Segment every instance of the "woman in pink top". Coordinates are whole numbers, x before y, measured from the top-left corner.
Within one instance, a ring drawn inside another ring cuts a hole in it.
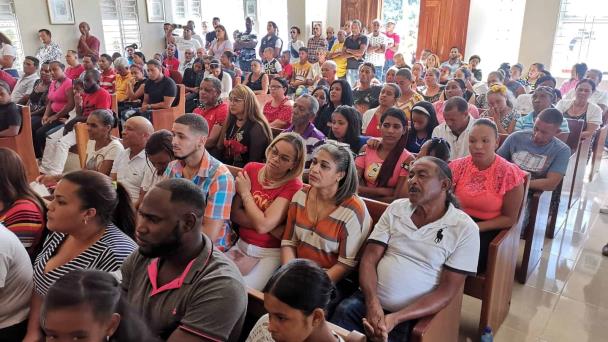
[[[288,84],[286,80],[282,78],[275,78],[271,80],[269,89],[272,99],[265,103],[263,109],[263,113],[267,119],[272,129],[275,128],[285,129],[291,125],[293,104],[286,95]]]
[[[495,153],[498,143],[498,131],[495,123],[488,118],[481,118],[475,122],[469,136],[469,156],[452,161],[450,165],[453,175],[453,186],[455,194],[461,204],[461,209],[474,219],[478,224],[480,232],[480,254],[478,266],[478,272],[484,272],[487,264],[487,256],[489,244],[501,229],[507,229],[516,223],[524,192],[524,181],[526,173],[517,166],[507,161]]]
[[[358,194],[362,196],[389,203],[398,198],[405,197],[407,192],[407,165],[415,158],[405,148],[407,141],[407,120],[404,112],[398,108],[392,107],[385,111],[380,120],[380,128],[382,140],[377,148],[369,148],[369,146],[363,146],[361,154],[355,158],[355,162],[360,180]]]
[[[264,287],[270,277],[281,264],[280,255],[281,239],[289,205],[294,194],[300,190],[303,185],[301,178],[306,154],[305,143],[298,133],[283,133],[273,140],[266,150],[266,164],[252,162],[247,164],[236,178],[237,195],[235,196],[231,212],[231,221],[237,224],[240,238],[235,246],[226,253],[238,265],[247,286],[260,290]]]
[[[34,140],[36,151],[36,156],[40,158],[42,155],[47,135],[55,131],[57,127],[64,125],[68,118],[70,112],[74,107],[74,98],[72,90],[72,80],[67,77],[64,72],[65,68],[64,64],[58,61],[54,61],[50,63],[50,68],[52,80],[48,90],[47,101],[47,105],[42,118],[42,126],[34,133]]]
[[[466,86],[464,82],[460,79],[453,79],[448,81],[445,87],[445,91],[444,93],[445,99],[433,103],[436,113],[438,121],[440,124],[445,121],[443,113],[445,108],[445,102],[450,98],[456,96],[463,97],[466,90]],[[468,109],[468,113],[475,119],[479,118],[480,116],[479,112],[476,106],[470,103],[469,102]]]

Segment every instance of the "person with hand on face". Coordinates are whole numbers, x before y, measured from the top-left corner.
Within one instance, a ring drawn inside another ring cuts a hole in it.
[[[306,143],[306,162],[305,167],[308,168],[313,155],[314,150],[325,143],[325,135],[315,127],[314,122],[319,107],[318,102],[315,97],[307,94],[303,94],[295,100],[293,107],[292,126],[285,130],[284,132],[294,132],[299,134],[303,138]]]
[[[495,85],[490,87],[486,95],[489,107],[489,109],[482,114],[482,117],[491,118],[497,125],[499,134],[511,134],[514,130],[518,116],[514,109],[514,99],[508,89],[503,85]]]
[[[331,281],[323,269],[311,261],[303,259],[295,259],[286,264],[276,271],[264,288],[264,307],[268,309],[268,314],[263,315],[257,322],[251,331],[246,342],[265,342],[274,341],[295,342],[304,341],[327,342],[345,342],[342,338],[332,330],[328,323],[328,311],[335,288]]]
[[[94,36],[90,33],[90,25],[86,22],[81,22],[79,25],[79,30],[81,34],[80,38],[79,38],[77,50],[78,50],[78,58],[82,58],[86,55],[94,55],[99,57],[100,47],[100,43],[99,39]]]
[[[433,131],[432,136],[444,139],[448,142],[451,147],[451,160],[464,157],[469,155],[469,135],[475,120],[468,112],[468,103],[464,98],[456,96],[446,101],[444,112],[444,117],[445,121],[437,126]]]
[[[361,257],[359,276],[360,290],[340,303],[330,321],[348,330],[364,331],[371,341],[388,341],[393,342],[407,340],[415,320],[439,312],[457,295],[467,276],[476,274],[479,245],[479,234],[475,222],[465,213],[459,209],[459,205],[452,191],[452,174],[446,162],[434,157],[423,157],[413,162],[408,183],[408,198],[396,200],[389,205],[369,236]],[[428,261],[423,263],[418,260]]]
[[[284,78],[276,77],[270,81],[270,91],[271,99],[264,104],[263,113],[268,121],[271,128],[275,128],[284,129],[290,126],[292,121],[293,102],[287,97],[288,85],[287,81]]]
[[[201,192],[205,198],[203,223],[201,228],[203,233],[213,241],[215,247],[222,251],[226,250],[232,246],[234,235],[229,225],[231,203],[235,192],[235,186],[234,179],[227,167],[210,154],[205,147],[209,131],[207,121],[199,115],[187,113],[175,119],[172,130],[174,136],[172,141],[173,151],[176,160],[170,163],[165,170],[164,177],[169,178],[184,178],[190,180],[199,187]]]
[[[153,334],[164,341],[218,341],[237,342],[246,315],[247,299],[247,290],[238,269],[224,254],[214,246],[213,239],[203,233],[206,207],[213,204],[205,201],[205,195],[198,186],[186,179],[167,179],[155,185],[145,196],[138,210],[135,238],[139,248],[126,259],[121,269],[122,281],[121,286],[126,300],[132,308],[144,317]],[[194,116],[204,123],[202,118]]]
[[[384,202],[390,203],[395,199],[407,196],[407,184],[406,180],[408,173],[406,166],[415,158],[405,148],[408,137],[408,124],[404,112],[397,108],[389,108],[382,115],[380,119],[381,142],[374,148],[368,148],[364,146],[355,160],[359,181],[358,193],[362,196]]]
[[[266,163],[248,163],[238,174],[236,178],[237,194],[233,202],[231,213],[231,221],[239,226],[239,239],[236,245],[225,254],[234,261],[244,278],[246,285],[260,291],[274,272],[280,265],[280,246],[289,204],[294,194],[302,188],[303,184],[300,178],[304,168],[305,152],[304,140],[297,133],[282,133],[270,144],[266,151]]]
[[[40,29],[38,32],[38,36],[42,44],[37,50],[35,57],[42,63],[46,62],[61,61],[63,58],[63,53],[61,48],[58,43],[52,41],[52,37],[51,32],[47,29]]]

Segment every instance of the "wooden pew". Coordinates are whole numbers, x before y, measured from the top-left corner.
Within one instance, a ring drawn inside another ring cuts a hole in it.
[[[521,228],[523,217],[523,212],[525,209],[530,177],[527,175],[524,185],[524,194],[520,208],[517,222],[510,228],[501,230],[499,234],[494,238],[490,244],[488,254],[487,268],[484,274],[478,274],[474,277],[468,277],[466,281],[464,293],[470,296],[480,299],[482,302],[479,327],[480,333],[487,326],[491,327],[494,332],[498,330],[509,312],[515,273]]]
[[[599,169],[601,162],[602,157],[604,150],[604,143],[608,135],[608,125],[605,125],[596,132],[594,142],[592,149],[591,166],[589,176],[589,183],[593,180]]]
[[[13,137],[4,137],[0,138],[0,147],[8,148],[16,152],[20,157],[24,165],[28,181],[31,182],[35,181],[39,174],[39,170],[34,151],[32,132],[30,107],[28,106],[17,105],[21,112],[22,120],[22,125],[18,134]]]
[[[74,126],[74,130],[76,137],[76,147],[77,153],[79,158],[80,166],[83,170],[85,168],[87,153],[87,146],[89,138],[88,129],[86,123],[76,123]]]
[[[186,100],[185,95],[185,86],[182,84],[178,84],[177,87],[178,87],[177,104],[171,108],[165,109],[158,109],[152,111],[151,119],[153,126],[156,131],[163,129],[171,130],[174,120],[181,115],[185,114],[185,104]]]
[[[579,139],[576,151],[576,156],[573,173],[571,185],[569,189],[567,188],[564,190],[569,191],[568,204],[568,208],[571,208],[580,198],[582,191],[589,152],[591,145],[591,137],[584,140]],[[571,123],[576,127],[579,125],[584,125],[584,120],[577,120],[567,119],[570,127]]]

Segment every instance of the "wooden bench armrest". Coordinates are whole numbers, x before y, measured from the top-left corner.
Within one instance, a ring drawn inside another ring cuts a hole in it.
[[[448,305],[435,314],[420,318],[413,328],[410,338],[412,342],[439,342],[456,341],[458,337],[464,286],[464,284]]]
[[[174,120],[174,111],[173,107],[171,108],[152,110],[151,113],[151,118],[153,126],[156,131],[163,129],[171,130]]]

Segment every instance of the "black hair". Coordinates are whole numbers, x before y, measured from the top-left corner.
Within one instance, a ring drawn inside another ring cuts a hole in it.
[[[488,118],[480,118],[476,120],[475,120],[473,124],[473,127],[478,126],[483,126],[490,127],[494,132],[497,139],[498,139],[499,134],[498,129],[496,123],[492,120]]]
[[[38,30],[38,33],[42,33],[43,32],[47,34],[48,35],[50,36],[48,37],[52,37],[51,31],[47,29],[42,29]]]
[[[466,86],[463,80],[461,79],[451,78],[448,82],[452,81],[456,82],[463,92],[463,94],[466,90]],[[447,87],[447,84],[446,85]]]
[[[398,69],[395,75],[396,76],[404,77],[408,80],[411,81],[414,79],[410,70],[406,68],[400,68],[402,69]]]
[[[444,112],[449,111],[455,108],[460,112],[468,112],[468,102],[463,98],[459,96],[455,96],[445,101]]]
[[[428,144],[428,155],[438,158],[446,162],[449,162],[451,154],[451,148],[449,143],[443,138],[434,137],[425,142],[422,146]]]
[[[205,136],[209,135],[209,128],[206,120],[202,117],[196,114],[187,113],[176,118],[174,122],[177,124],[181,124],[189,127],[193,131],[197,132]]]
[[[327,314],[327,308],[335,293],[335,288],[326,272],[312,261],[305,259],[293,259],[275,272],[269,280],[263,290],[264,294],[269,294],[290,307],[301,311],[304,315],[308,316],[312,314],[315,309],[322,308]]]
[[[281,88],[282,87],[284,91],[284,95],[286,94],[289,86],[288,81],[284,78],[280,77],[276,77],[271,80],[272,81],[270,82],[275,81],[281,84]],[[330,103],[329,98],[328,96],[328,103]]]
[[[156,184],[155,186],[161,189],[169,191],[171,195],[170,199],[171,203],[179,203],[181,206],[190,207],[199,218],[202,218],[206,204],[205,197],[198,186],[191,181],[183,178],[173,178],[164,180]]]
[[[92,54],[88,54],[83,57],[83,58],[88,57],[90,58],[93,64],[96,64],[98,62],[99,58],[98,59],[97,55]]]
[[[577,88],[582,84],[586,83],[590,85],[592,89],[592,92],[595,92],[596,88],[596,86],[595,82],[590,79],[586,78],[584,78],[577,83],[575,88]]]
[[[165,152],[172,157],[170,158],[174,160],[174,154],[173,150],[172,145],[173,134],[169,131],[165,129],[160,129],[162,130],[157,131],[150,135],[145,145],[145,152],[147,156],[156,154],[161,152]]]
[[[386,187],[395,170],[395,167],[402,167],[397,163],[407,144],[408,127],[408,123],[406,115],[404,111],[395,107],[391,107],[384,112],[380,119],[381,126],[387,117],[393,117],[398,119],[401,123],[405,131],[404,133],[393,148],[388,154],[381,166],[376,181],[377,187]]]
[[[363,67],[367,67],[372,69],[372,71],[375,71],[375,67],[373,63],[369,62],[364,62],[359,66],[358,71],[360,71]]]
[[[100,55],[100,58],[107,59],[105,60],[111,63],[113,62],[112,58],[109,54],[105,54],[105,53]]]
[[[438,171],[438,175],[441,180],[446,179],[450,180],[450,185],[446,191],[446,208],[451,204],[456,208],[460,208],[460,204],[458,200],[454,194],[452,188],[453,183],[453,179],[452,172],[447,162],[443,160],[436,157],[430,156],[426,156],[419,159],[420,160],[428,160],[434,163],[437,167]]]
[[[401,94],[401,88],[395,83],[385,83],[383,86],[383,88],[388,86],[389,87],[393,88],[394,94],[395,92],[394,98],[395,96],[395,101],[400,98]]]
[[[301,30],[300,29],[298,26],[293,26],[289,29],[295,29],[297,31],[298,35],[301,34]]]
[[[474,59],[477,59],[480,63],[481,61],[481,60],[480,56],[476,55],[472,55],[471,57],[470,55],[469,62]]]
[[[587,63],[578,63],[574,65],[573,68],[575,71],[576,76],[579,80],[584,78],[586,73],[588,69],[588,66],[585,64]]]
[[[543,121],[544,122],[555,125],[559,127],[560,127],[563,122],[564,118],[562,113],[557,109],[553,108],[546,108],[539,113],[537,119],[539,119]]]
[[[541,72],[545,70],[545,65],[542,63],[540,63],[536,62],[538,63],[534,63],[531,65],[535,65],[537,69],[537,70]]]
[[[329,105],[329,88],[323,85],[319,85],[321,86],[318,86],[309,94],[314,95],[315,92],[319,90],[324,92],[326,99],[326,104],[322,107],[325,107]],[[324,108],[319,107],[317,114]]]
[[[462,71],[465,77],[465,79],[469,80],[471,78],[472,74],[470,70],[466,67],[462,67],[458,69],[458,70]]]
[[[555,78],[549,75],[544,75],[539,78],[536,83],[537,85],[541,85],[543,83],[547,81],[551,81],[553,83],[553,87],[551,88],[555,88],[556,84],[557,84]]]
[[[330,92],[331,90],[331,86],[332,86],[338,82],[341,86],[342,91],[341,92],[341,101],[340,105],[344,105],[353,106],[354,102],[353,103],[354,100],[351,86],[350,85],[346,80],[342,80],[338,79],[338,80],[333,81],[330,86]],[[332,104],[330,99],[330,105],[333,111],[335,109],[334,104]]]
[[[134,51],[134,55],[136,55],[140,57],[141,59],[142,57],[143,62],[146,63],[146,59],[144,53],[140,51],[136,51],[135,53]]]
[[[307,47],[300,47],[298,51],[301,52],[302,52],[302,51],[307,53],[309,52]]]
[[[105,322],[115,313],[121,316],[119,325],[114,333],[108,341],[156,341],[143,320],[131,307],[124,296],[119,281],[108,272],[89,269],[76,269],[59,278],[49,289],[44,299],[41,311],[40,320],[41,327],[45,327],[45,320],[50,311],[66,308],[78,308],[82,305],[86,305],[91,311],[96,321]]]
[[[40,60],[37,58],[33,56],[26,56],[24,59],[30,60],[34,65],[37,70],[40,65]]]
[[[62,69],[60,70],[65,70],[65,66],[62,62],[55,60],[56,61],[52,61],[48,64],[56,64]]]
[[[235,58],[235,54],[231,51],[227,50],[228,51],[224,51],[223,54],[225,56],[232,62],[234,62]]]
[[[147,67],[148,66],[153,66],[160,70],[162,70],[163,66],[162,66],[161,62],[155,59],[151,59],[146,62]]]
[[[353,153],[357,154],[361,147],[360,139],[362,123],[361,120],[361,115],[354,107],[346,105],[339,105],[332,113],[338,113],[344,117],[347,121],[348,125],[344,138],[343,137],[342,142],[349,145]],[[337,140],[332,130],[330,130],[328,137],[330,139]]]
[[[99,172],[90,170],[78,170],[64,175],[62,179],[78,185],[78,189],[76,193],[82,204],[82,210],[93,208],[96,210],[96,217],[101,225],[106,226],[111,223],[115,224],[121,231],[133,239],[135,226],[135,214],[128,191],[119,183],[113,183],[111,178]]]
[[[425,128],[427,138],[432,137],[432,133],[435,127],[439,125],[435,109],[432,103],[425,101],[419,101],[412,106],[411,115],[410,117],[412,118],[414,113],[421,113],[428,117],[428,122]],[[414,126],[413,120],[410,120],[410,129],[408,132],[408,142],[414,142],[417,136],[417,132]],[[422,109],[426,110],[427,113],[421,110]],[[420,109],[415,108],[417,107],[422,108]]]

